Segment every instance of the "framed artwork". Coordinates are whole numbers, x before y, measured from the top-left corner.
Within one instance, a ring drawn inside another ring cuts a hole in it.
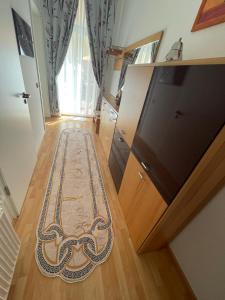
[[[12,9],[12,12],[15,30],[17,42],[18,47],[19,55],[23,55],[27,56],[34,57],[34,53],[33,46],[32,37],[31,28],[16,12],[16,11]]]
[[[198,13],[191,31],[194,32],[220,23],[225,22],[225,1],[223,0],[203,0],[198,12]]]

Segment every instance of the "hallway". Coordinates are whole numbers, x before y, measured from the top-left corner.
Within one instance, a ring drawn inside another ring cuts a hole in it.
[[[59,278],[48,278],[43,276],[39,271],[35,261],[34,252],[36,240],[36,229],[42,203],[48,181],[49,172],[51,167],[53,157],[59,134],[65,128],[88,128],[93,131],[91,119],[67,117],[48,119],[46,126],[46,133],[39,154],[38,159],[22,210],[21,214],[15,224],[16,231],[22,242],[19,256],[8,300],[49,300],[53,299],[57,300],[84,299],[149,299],[153,300],[158,299],[193,299],[186,284],[183,280],[168,250],[165,249],[159,252],[151,253],[138,257],[133,248],[118,200],[116,192],[98,136],[94,136],[95,143],[110,207],[112,214],[113,226],[115,238],[112,252],[108,260],[104,263],[96,268],[89,278],[79,283],[69,284],[64,282]]]

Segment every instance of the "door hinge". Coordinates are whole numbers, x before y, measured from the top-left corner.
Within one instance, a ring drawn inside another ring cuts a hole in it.
[[[9,186],[4,186],[4,190],[6,195],[9,196],[11,195],[10,191],[8,187]]]

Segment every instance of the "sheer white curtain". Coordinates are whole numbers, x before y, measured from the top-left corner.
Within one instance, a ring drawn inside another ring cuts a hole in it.
[[[59,75],[57,79],[58,93],[60,105],[60,114],[67,114],[83,116],[92,116],[94,112],[96,104],[99,89],[98,88],[93,72],[91,61],[89,44],[85,13],[84,0],[80,0],[70,43],[66,57]]]

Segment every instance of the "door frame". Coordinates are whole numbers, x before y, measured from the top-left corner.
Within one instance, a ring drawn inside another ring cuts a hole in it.
[[[36,45],[34,37],[33,26],[33,18],[32,14],[31,1],[32,1],[33,5],[37,6],[33,0],[29,0],[28,1],[29,9],[31,24],[32,42],[33,43],[34,53],[35,54],[34,57],[37,71],[38,83],[39,86],[38,87],[41,101],[42,117],[43,121],[44,131],[46,130],[45,119],[45,115],[43,101],[42,89],[40,77],[39,64],[38,66],[37,54]]]

